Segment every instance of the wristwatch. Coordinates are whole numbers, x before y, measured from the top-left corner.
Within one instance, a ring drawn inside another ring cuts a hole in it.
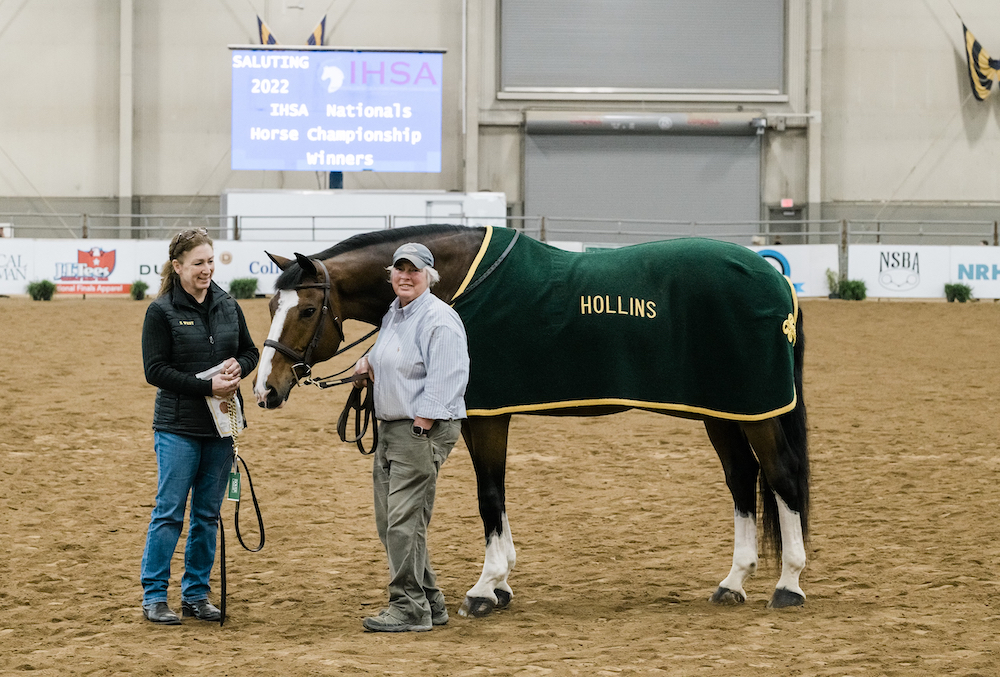
[[[412,428],[413,433],[418,436],[427,437],[431,429],[427,428],[426,429],[414,424]]]

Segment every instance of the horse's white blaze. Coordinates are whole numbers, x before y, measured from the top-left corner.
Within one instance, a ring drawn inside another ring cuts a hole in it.
[[[782,572],[775,589],[783,588],[800,595],[804,598],[805,594],[799,586],[799,577],[806,563],[806,557],[799,513],[790,509],[786,503],[775,492],[775,497],[777,502],[782,543]]]
[[[512,590],[507,582],[509,574],[516,564],[516,554],[506,513],[501,514],[502,534],[491,534],[487,542],[483,570],[479,581],[465,595],[471,598],[487,598],[497,604],[498,600],[494,590],[501,589],[513,596]]]
[[[289,311],[298,305],[298,296],[296,290],[280,290],[278,294],[278,305],[271,324],[267,338],[275,341],[279,340]],[[261,353],[254,390],[258,402],[262,402],[266,397],[268,390],[266,383],[272,369],[272,361],[276,351],[273,347],[265,347]]]
[[[756,523],[754,515],[744,515],[734,510],[734,545],[733,564],[728,576],[720,583],[720,587],[740,593],[746,599],[746,595],[743,584],[747,577],[755,573],[757,567],[758,555],[756,532]]]

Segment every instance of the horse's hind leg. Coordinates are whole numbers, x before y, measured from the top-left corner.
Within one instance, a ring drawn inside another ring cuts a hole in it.
[[[494,608],[505,608],[510,602],[514,593],[506,581],[517,560],[505,508],[505,468],[508,428],[510,420],[508,416],[468,418],[463,424],[463,435],[470,452],[477,478],[479,507],[484,526],[486,541],[484,564],[480,579],[467,593],[458,615],[480,617],[490,614]]]
[[[705,427],[722,463],[727,483],[734,500],[734,550],[731,570],[710,598],[711,602],[722,605],[734,605],[744,603],[747,597],[742,583],[756,571],[758,560],[756,529],[756,486],[759,467],[749,444],[738,423],[713,419],[705,421]]]
[[[808,463],[804,449],[798,450],[792,448],[778,419],[769,419],[757,422],[745,422],[741,425],[761,465],[763,482],[761,487],[764,509],[764,530],[781,555],[782,565],[781,576],[768,606],[776,608],[801,605],[805,602],[805,595],[798,582],[806,561],[804,542],[808,504]]]

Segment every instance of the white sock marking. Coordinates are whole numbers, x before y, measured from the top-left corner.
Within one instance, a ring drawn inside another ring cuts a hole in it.
[[[775,493],[779,515],[779,520],[782,542],[782,573],[775,589],[783,588],[806,597],[799,585],[799,577],[806,563],[806,557],[799,513],[790,509],[786,503]]]
[[[513,596],[512,590],[507,582],[508,575],[516,563],[516,554],[506,512],[501,515],[502,533],[498,536],[492,533],[487,543],[483,568],[480,580],[467,592],[466,597],[488,598],[497,604],[497,598],[494,589],[501,589]]]
[[[734,545],[733,564],[728,576],[720,583],[720,587],[735,591],[747,598],[743,585],[747,577],[755,573],[757,567],[758,553],[756,535],[756,523],[754,515],[742,515],[734,509]]]

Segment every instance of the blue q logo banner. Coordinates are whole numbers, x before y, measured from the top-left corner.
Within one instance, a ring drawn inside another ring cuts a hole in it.
[[[245,170],[441,172],[441,142],[443,53],[304,50],[232,50],[232,169]]]

